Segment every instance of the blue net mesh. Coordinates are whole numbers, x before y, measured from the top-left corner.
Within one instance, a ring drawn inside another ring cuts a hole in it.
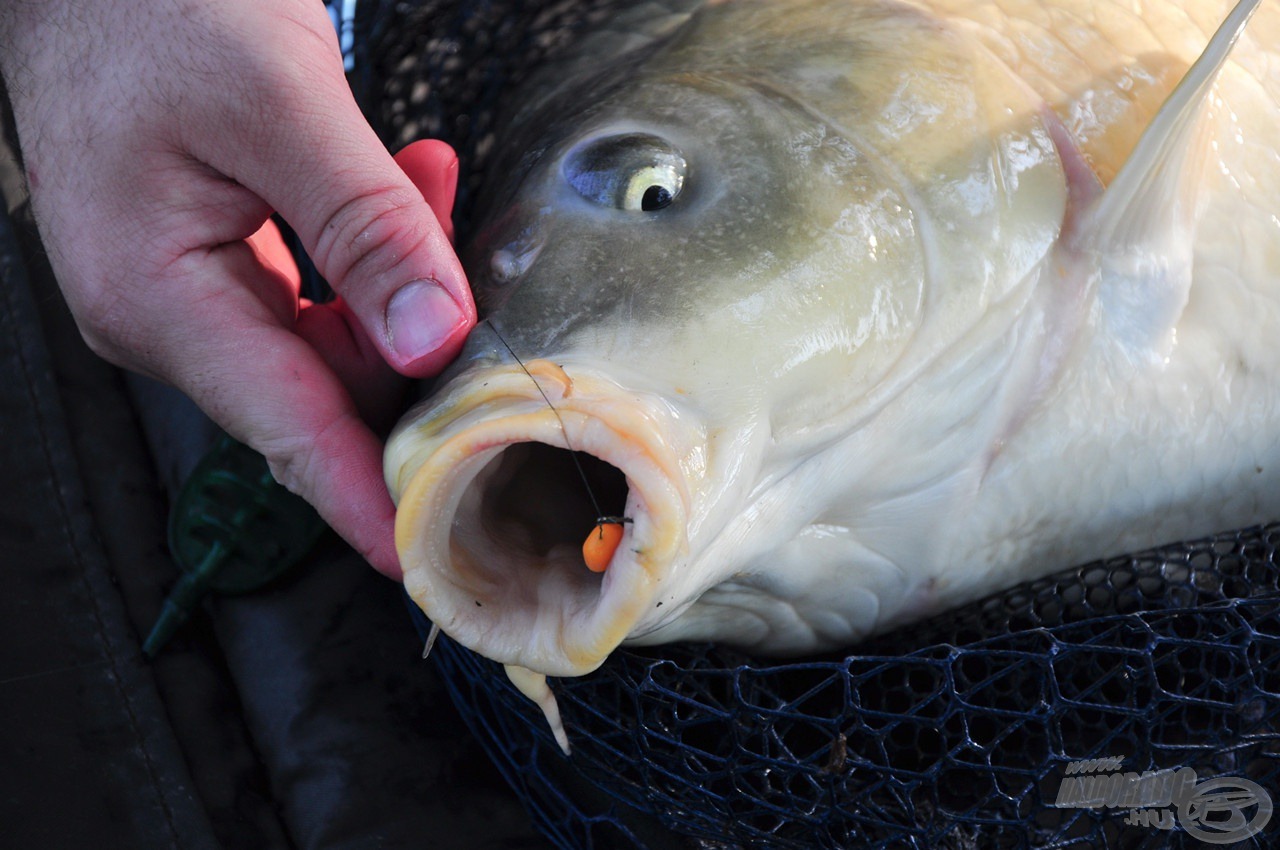
[[[1184,832],[1125,825],[1126,808],[1055,808],[1068,762],[1120,756],[1124,772],[1190,767],[1201,777],[1243,776],[1268,789],[1280,789],[1280,571],[1275,556],[1280,526],[1268,526],[1097,563],[1025,585],[858,648],[855,655],[776,663],[711,645],[679,645],[646,652],[620,651],[591,676],[552,681],[574,750],[567,759],[556,745],[539,710],[508,683],[500,667],[441,637],[432,657],[445,668],[453,699],[552,841],[566,848],[1150,848],[1206,846]],[[1231,846],[1270,847],[1269,830]]]

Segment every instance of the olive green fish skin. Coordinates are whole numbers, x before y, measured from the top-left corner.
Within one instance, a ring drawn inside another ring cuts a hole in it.
[[[753,387],[796,379],[811,408],[845,407],[895,361],[918,331],[924,299],[973,313],[1019,286],[1056,237],[1062,209],[1036,195],[1020,205],[1003,197],[1003,184],[1052,183],[1056,161],[1051,142],[1039,127],[1019,127],[1003,135],[972,91],[965,44],[950,36],[939,45],[936,21],[902,4],[730,4],[709,10],[617,61],[623,71],[602,74],[591,50],[579,66],[555,70],[561,90],[533,98],[538,108],[514,121],[510,148],[527,152],[509,170],[501,160],[494,169],[516,188],[493,204],[502,211],[483,227],[468,256],[479,305],[523,358],[587,350],[592,358],[667,375],[688,393],[720,406],[739,393],[758,410],[764,399],[749,399]],[[684,189],[669,207],[650,214],[607,208],[582,198],[564,178],[572,149],[592,139],[627,133],[652,134],[668,141],[690,164]],[[928,94],[947,105],[926,124],[910,113],[919,106],[900,94],[922,52],[936,58]],[[504,248],[533,262],[512,280],[495,273],[493,255]],[[689,340],[749,338],[752,344],[696,357]],[[926,143],[915,161],[894,161],[904,142],[926,134],[946,141]],[[821,387],[785,368],[790,364],[844,376]],[[469,352],[495,355],[494,341],[478,333]],[[998,250],[1007,257],[1002,269],[983,259]],[[952,316],[949,337],[965,326],[965,316]],[[762,326],[794,329],[784,334],[758,332]],[[970,225],[949,233],[947,222],[959,219]],[[815,70],[814,55],[831,57]]]
[[[592,670],[619,641],[722,640],[778,654],[834,647],[1076,562],[1280,516],[1280,191],[1280,11],[1264,4],[1232,47],[1249,7],[1241,5],[1226,36],[1210,38],[1234,6],[1226,2],[963,0],[896,2],[727,0],[639,5],[528,85],[501,140],[482,222],[465,256],[481,308],[565,418],[557,424],[492,329],[480,326],[434,396],[406,417],[387,448],[387,479],[404,517],[397,530],[409,590],[447,632],[497,661],[559,676]],[[519,503],[543,498],[537,477],[495,459],[524,439],[587,450],[623,471],[630,482],[628,534],[603,579],[579,575],[572,557],[580,499],[550,533],[520,531]],[[529,556],[519,539],[563,540]]]

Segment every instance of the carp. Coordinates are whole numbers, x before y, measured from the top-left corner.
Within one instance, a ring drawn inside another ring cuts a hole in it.
[[[620,645],[711,639],[778,656],[834,648],[1076,563],[1280,516],[1280,14],[1273,4],[1146,0],[728,0],[640,4],[588,38],[526,87],[505,128],[467,266],[485,319],[433,394],[404,416],[384,455],[407,591],[445,634],[508,668],[522,688],[553,713],[544,677],[585,675]]]

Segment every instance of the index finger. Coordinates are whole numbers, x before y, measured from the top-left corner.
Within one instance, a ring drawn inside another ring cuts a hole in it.
[[[239,128],[236,150],[225,150],[217,139],[191,139],[193,150],[205,161],[264,199],[290,223],[322,275],[342,297],[388,363],[405,375],[422,377],[437,373],[457,354],[477,316],[464,273],[446,233],[423,194],[452,194],[452,187],[419,189],[390,156],[360,113],[342,75],[336,47],[324,65],[334,73],[271,79],[277,109],[263,105],[275,120],[250,122]],[[437,184],[456,181],[456,170],[438,174]]]
[[[156,330],[149,356],[151,367],[188,395],[229,433],[265,455],[276,479],[311,503],[331,526],[380,572],[399,581],[401,574],[393,540],[395,511],[382,476],[382,444],[364,422],[338,376],[328,367],[319,353],[254,296],[255,277],[272,274],[262,267],[247,245],[235,242],[189,258],[176,270],[200,307],[148,324]]]

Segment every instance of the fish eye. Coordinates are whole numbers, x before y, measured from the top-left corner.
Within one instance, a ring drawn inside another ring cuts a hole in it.
[[[652,212],[668,207],[680,193],[684,185],[687,167],[684,159],[676,149],[660,138],[646,134],[625,134],[587,141],[570,152],[562,166],[562,173],[567,182],[585,199],[598,205],[629,211]]]

